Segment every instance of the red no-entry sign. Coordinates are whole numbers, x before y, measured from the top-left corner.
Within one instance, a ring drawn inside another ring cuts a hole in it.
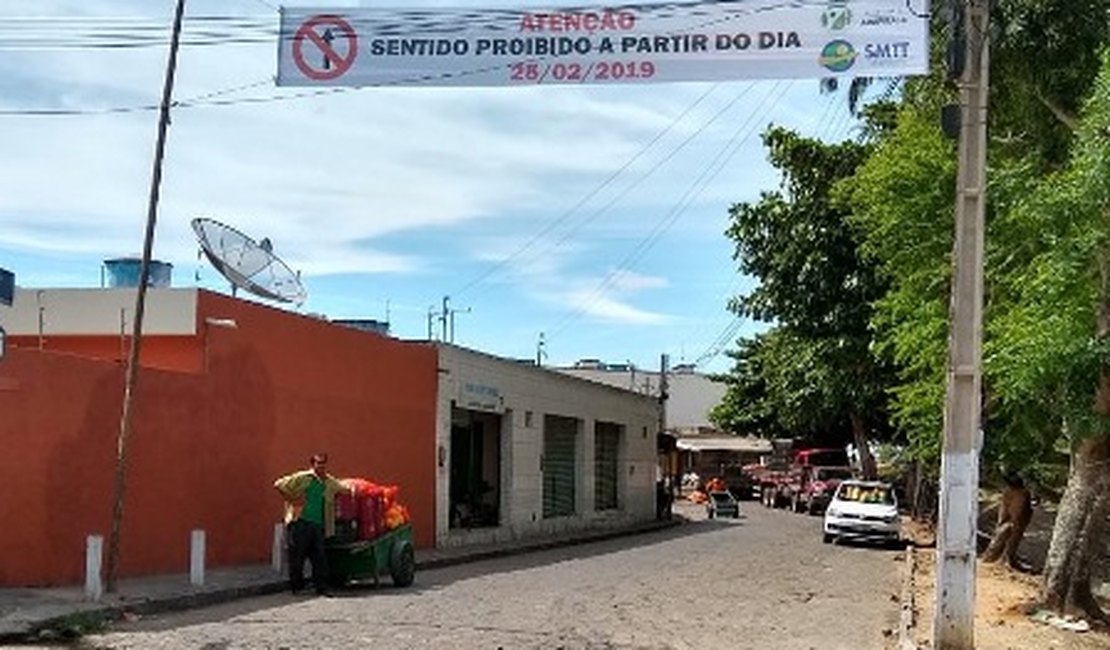
[[[298,69],[307,77],[313,80],[322,81],[336,79],[349,70],[358,55],[358,35],[350,24],[339,16],[327,14],[315,15],[302,24],[295,33],[292,46],[292,57]],[[334,43],[346,41],[346,48],[336,48]],[[305,40],[310,41],[310,46],[306,49]]]

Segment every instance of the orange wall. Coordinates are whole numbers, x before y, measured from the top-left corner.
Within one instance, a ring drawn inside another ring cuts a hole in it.
[[[400,499],[410,507],[418,546],[431,546],[434,542],[436,353],[432,347],[402,342],[202,291],[197,317],[233,318],[238,329],[212,329],[207,340],[207,372],[174,372],[144,367],[136,394],[134,428],[128,449],[128,477],[121,550],[121,576],[188,571],[189,530],[206,529],[209,567],[266,562],[269,558],[273,523],[280,519],[281,502],[270,485],[276,476],[304,467],[309,454],[321,449],[331,454],[330,471],[339,476],[361,476],[401,486]],[[0,439],[7,451],[0,455],[0,472],[7,487],[1,493],[0,586],[79,583],[83,578],[85,535],[109,533],[116,438],[123,394],[124,368],[119,362],[14,347],[0,364]]]
[[[52,335],[44,337],[20,335],[8,337],[10,347],[26,348],[67,353],[79,356],[126,362],[130,352],[130,336],[78,336]],[[142,366],[189,372],[203,371],[204,335],[198,336],[144,336],[140,354],[140,362]]]

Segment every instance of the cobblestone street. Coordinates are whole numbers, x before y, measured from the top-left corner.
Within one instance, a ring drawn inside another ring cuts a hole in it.
[[[342,591],[332,598],[299,597],[283,594],[193,611],[146,618],[83,640],[85,648],[509,648],[672,648],[879,649],[891,646],[899,610],[897,600],[901,553],[875,548],[821,544],[819,518],[767,510],[749,501],[740,520],[704,520],[701,510],[684,503],[680,508],[696,521],[671,530],[421,572],[412,588],[400,590],[388,584]]]

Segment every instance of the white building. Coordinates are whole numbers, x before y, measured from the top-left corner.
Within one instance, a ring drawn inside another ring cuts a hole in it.
[[[706,375],[697,373],[691,364],[678,364],[667,373],[666,431],[681,435],[716,431],[709,419],[709,411],[723,399],[727,389],[726,384],[715,382]],[[570,368],[558,368],[560,372],[592,381],[623,388],[655,397],[659,396],[660,372],[641,369],[629,364],[605,364],[597,360],[588,359],[580,361]]]
[[[656,435],[659,428],[658,402],[653,397],[580,379],[554,371],[446,344],[438,344],[440,372],[437,402],[437,546],[442,547],[542,536],[575,529],[621,527],[655,518]]]

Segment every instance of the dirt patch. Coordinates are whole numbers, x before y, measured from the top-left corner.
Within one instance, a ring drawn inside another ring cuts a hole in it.
[[[976,598],[975,643],[979,650],[1041,649],[1058,648],[1072,650],[1104,650],[1110,646],[1110,634],[1104,629],[1080,633],[1063,630],[1031,620],[1030,615],[1035,606],[1039,583],[1039,576],[1020,573],[999,565],[979,562],[977,570]],[[931,648],[935,579],[935,554],[932,548],[917,548],[915,582],[915,639],[919,648]]]

